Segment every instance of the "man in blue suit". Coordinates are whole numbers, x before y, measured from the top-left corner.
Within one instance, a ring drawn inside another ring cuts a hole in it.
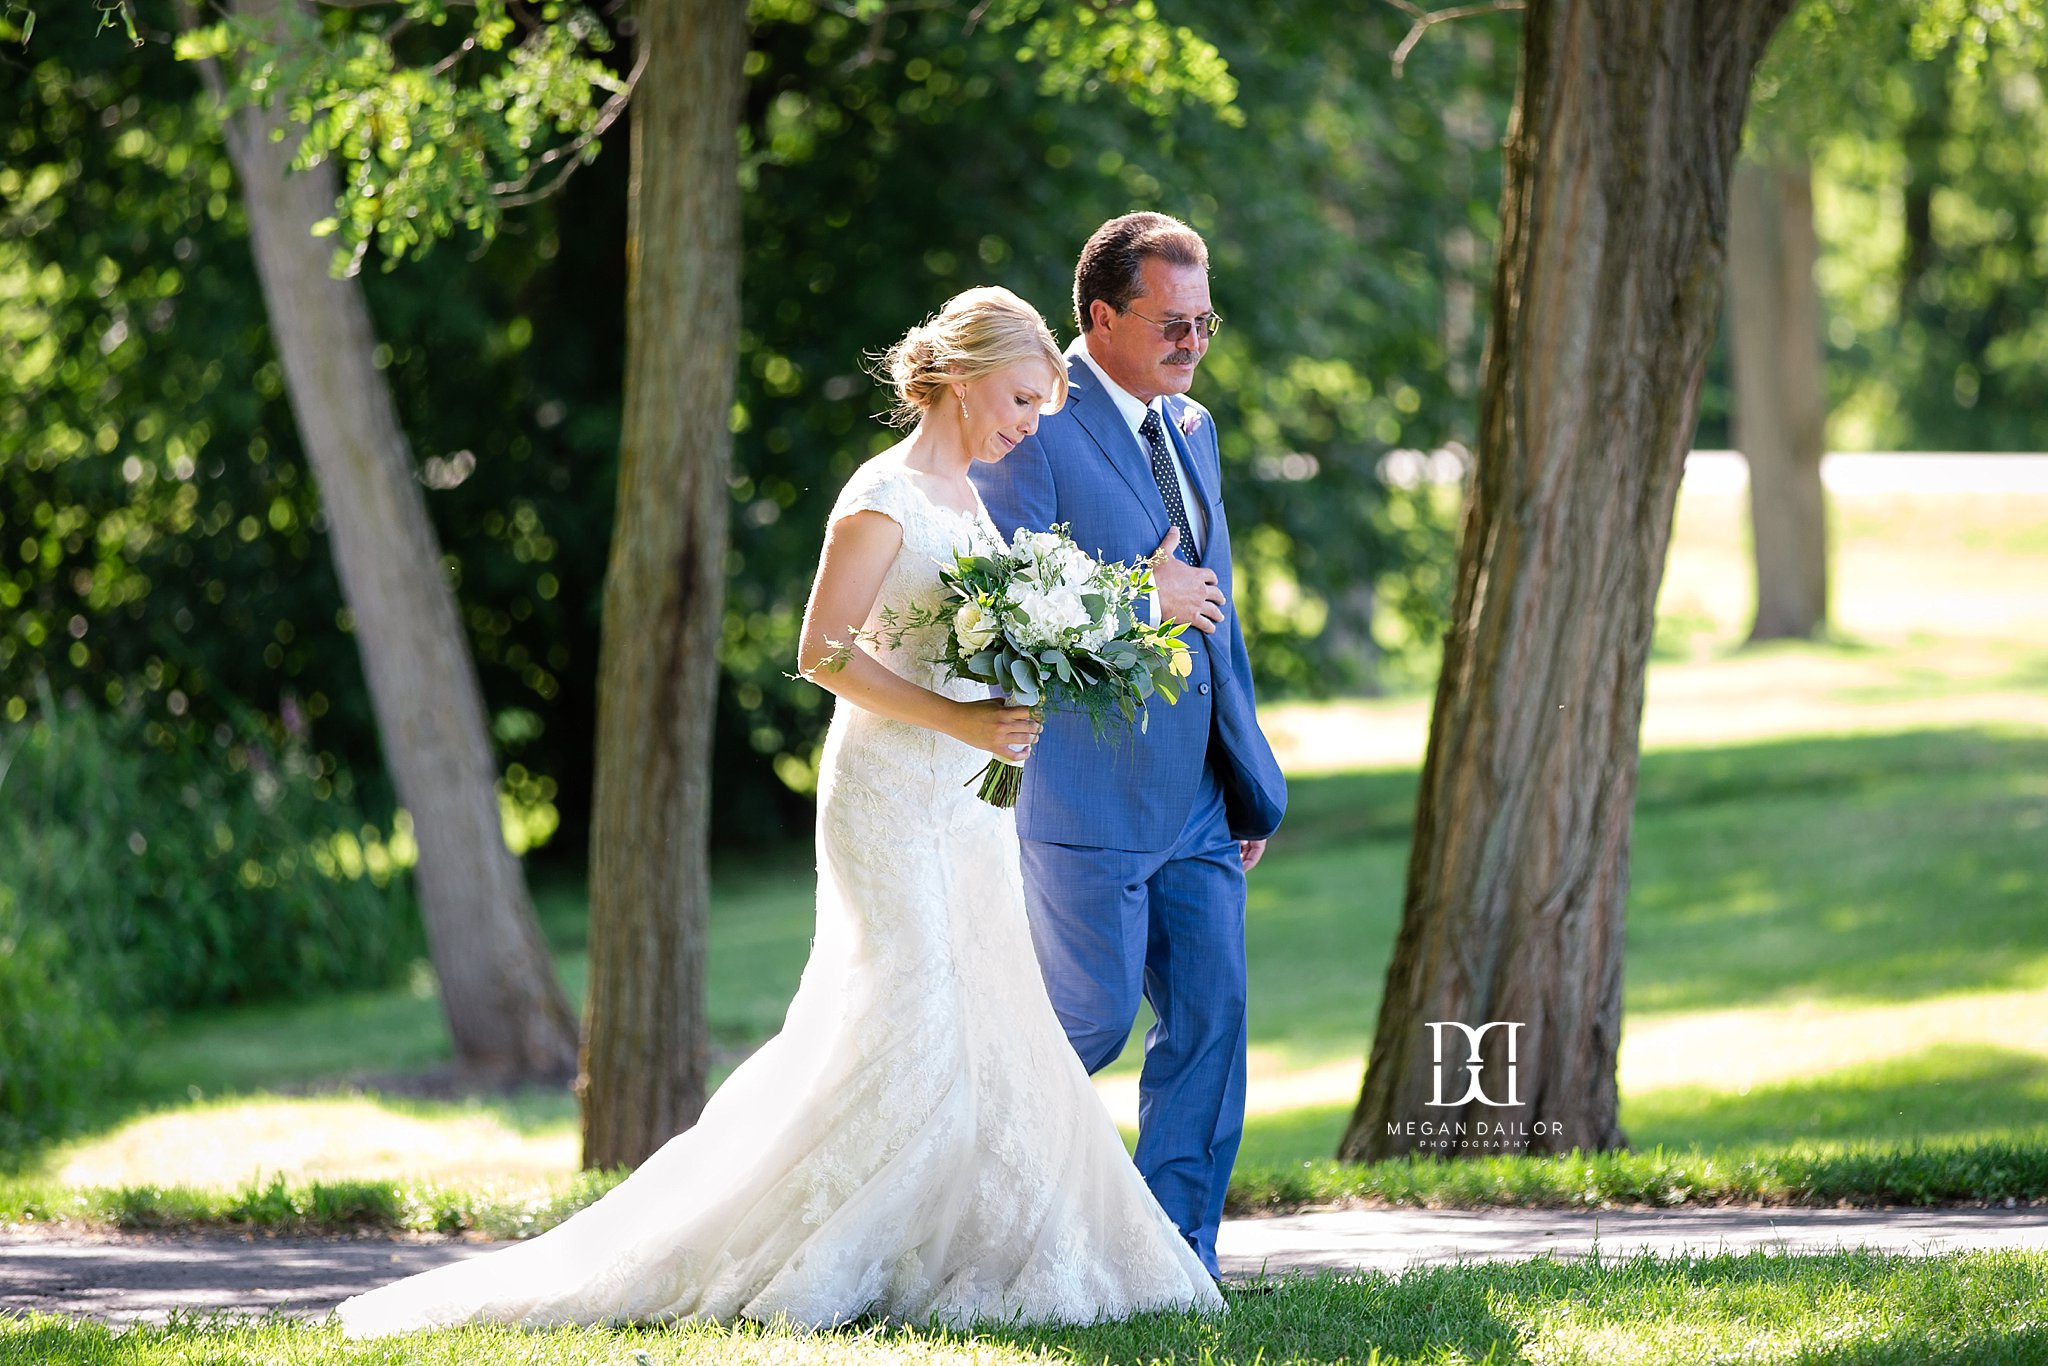
[[[1256,719],[1246,644],[1226,592],[1232,571],[1217,439],[1208,411],[1185,395],[1219,321],[1210,304],[1206,246],[1192,229],[1165,214],[1135,213],[1105,223],[1085,244],[1074,278],[1079,337],[1068,352],[1069,402],[1006,458],[971,472],[1004,533],[1067,524],[1078,546],[1105,560],[1153,559],[1157,613],[1188,624],[1193,670],[1177,705],[1149,707],[1148,728],[1094,735],[1084,714],[1053,712],[1026,766],[1016,813],[1033,940],[1051,999],[1072,1044],[1091,1073],[1121,1053],[1144,997],[1158,1020],[1146,1037],[1136,1163],[1155,1195],[1212,1273],[1225,1191],[1242,1134],[1246,1067],[1245,879],[1284,814],[1286,786]]]

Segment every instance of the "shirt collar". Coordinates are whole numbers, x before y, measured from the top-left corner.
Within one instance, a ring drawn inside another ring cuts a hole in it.
[[[1138,434],[1148,410],[1159,410],[1163,427],[1165,419],[1162,399],[1155,399],[1150,405],[1142,402],[1113,380],[1089,352],[1083,334],[1076,336],[1067,349],[1068,356],[1078,356],[1101,382],[1107,395],[1134,434]]]

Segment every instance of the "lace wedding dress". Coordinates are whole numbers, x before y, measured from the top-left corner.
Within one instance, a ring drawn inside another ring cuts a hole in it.
[[[949,737],[838,702],[825,744],[818,796],[817,938],[783,1028],[715,1092],[696,1126],[673,1139],[604,1199],[536,1239],[395,1283],[343,1303],[338,1314],[350,1338],[477,1321],[530,1325],[740,1317],[825,1327],[872,1315],[902,1321],[1095,1321],[1152,1309],[1221,1308],[1213,1281],[1144,1185],[1054,1016],[1029,941],[1012,815],[978,801],[970,784],[987,757]],[[903,609],[938,599],[937,564],[956,550],[999,540],[984,510],[974,517],[934,503],[899,466],[870,460],[846,485],[832,516],[872,508],[898,522],[904,537],[877,604]],[[925,660],[932,642],[911,637],[881,658],[896,673],[966,701],[986,690],[944,681]]]

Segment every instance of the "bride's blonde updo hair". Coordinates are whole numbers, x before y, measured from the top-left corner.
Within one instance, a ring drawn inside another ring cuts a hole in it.
[[[1048,411],[1064,404],[1069,386],[1064,359],[1041,315],[1017,294],[1002,286],[979,286],[955,295],[935,314],[913,328],[875,362],[874,377],[893,388],[897,402],[885,419],[895,426],[913,426],[954,382],[974,380],[1012,365],[1035,360],[1045,362],[1055,376],[1056,394],[1049,396]]]

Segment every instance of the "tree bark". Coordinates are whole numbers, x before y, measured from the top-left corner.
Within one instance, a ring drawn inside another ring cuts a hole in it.
[[[1826,630],[1828,594],[1826,508],[1820,474],[1826,414],[1818,297],[1813,275],[1817,254],[1810,168],[1804,161],[1766,166],[1745,161],[1735,169],[1730,212],[1729,320],[1734,388],[1734,437],[1748,464],[1757,598],[1751,641],[1815,638]]]
[[[1338,1155],[1358,1161],[1421,1151],[1460,1157],[1622,1146],[1615,1069],[1620,1032],[1623,919],[1644,670],[1676,493],[1718,312],[1728,188],[1753,69],[1790,0],[1532,0],[1524,16],[1520,88],[1506,142],[1502,226],[1484,371],[1477,466],[1461,529],[1456,595],[1420,791],[1403,918],[1361,1095]],[[1496,1021],[1520,1026],[1481,1033],[1475,1071],[1463,1035],[1429,1025],[1457,1021],[1475,1030]],[[1424,1128],[1465,1124],[1464,1148]],[[1443,1034],[1444,1076],[1434,1076],[1432,1041]]]
[[[633,104],[628,241],[627,378],[615,525],[604,595],[592,850],[590,978],[583,1071],[583,1162],[592,1168],[636,1164],[697,1117],[705,1099],[709,1048],[703,1009],[712,738],[724,596],[731,407],[739,318],[740,233],[737,146],[746,41],[744,0],[666,0],[641,6],[639,21],[648,61]]]
[[[330,162],[296,174],[288,171],[295,139],[272,140],[290,121],[275,104],[240,110],[226,121],[226,144],[242,183],[252,248],[297,427],[327,515],[330,543],[364,667],[383,750],[401,803],[410,812],[419,852],[415,880],[459,1067],[495,1083],[567,1081],[574,1073],[577,1024],[546,953],[519,863],[505,846],[480,686],[393,397],[373,358],[376,340],[360,284],[329,276],[330,245],[310,235],[313,223],[334,213],[339,181]],[[237,0],[233,10],[286,37],[286,13],[276,0]]]

